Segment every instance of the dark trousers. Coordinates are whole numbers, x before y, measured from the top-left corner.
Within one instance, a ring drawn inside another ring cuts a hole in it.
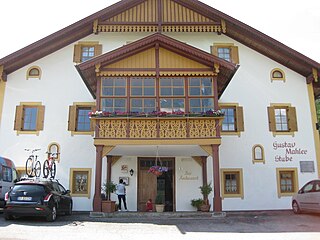
[[[127,210],[126,199],[126,195],[118,195],[118,199],[119,203],[118,207],[121,211],[121,198],[122,200],[123,201],[125,210]]]

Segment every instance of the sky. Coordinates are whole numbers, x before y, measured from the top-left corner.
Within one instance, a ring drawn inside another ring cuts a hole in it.
[[[202,0],[202,2],[262,32],[314,60],[320,63],[320,0],[270,0],[266,1],[248,0]],[[56,0],[52,1],[38,0],[2,0],[0,6],[0,59],[59,30],[96,12],[119,1],[116,0]]]

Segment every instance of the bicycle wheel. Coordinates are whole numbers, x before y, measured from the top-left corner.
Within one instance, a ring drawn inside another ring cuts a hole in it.
[[[48,177],[49,173],[49,161],[47,160],[45,160],[43,164],[43,177],[46,178]]]
[[[41,165],[40,161],[36,161],[34,169],[35,175],[36,177],[40,177],[41,173]]]
[[[56,174],[56,164],[53,160],[51,167],[51,178],[54,179]]]
[[[28,177],[32,177],[33,175],[33,159],[30,157],[29,157],[26,162],[26,166],[25,171],[26,169],[26,175],[27,173]]]

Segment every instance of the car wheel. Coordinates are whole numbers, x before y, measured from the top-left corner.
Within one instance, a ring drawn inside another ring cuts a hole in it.
[[[55,205],[53,205],[49,214],[46,218],[46,219],[48,222],[52,222],[56,220],[57,214],[57,210]]]
[[[66,213],[64,214],[69,216],[72,215],[72,209],[73,205],[71,201],[69,205],[68,211],[64,212]]]
[[[293,201],[292,204],[292,208],[294,213],[296,214],[300,214],[301,212],[300,208],[297,202],[295,201]]]
[[[14,219],[12,215],[8,214],[5,213],[4,216],[5,220],[13,220]]]

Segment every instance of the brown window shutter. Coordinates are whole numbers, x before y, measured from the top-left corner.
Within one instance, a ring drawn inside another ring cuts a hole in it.
[[[102,45],[100,44],[98,44],[94,46],[94,53],[95,57],[101,55],[102,53]]]
[[[236,124],[237,130],[238,132],[243,131],[244,131],[244,120],[243,111],[243,107],[236,107]]]
[[[296,112],[296,108],[294,107],[289,107],[288,110],[288,123],[289,131],[294,132],[294,131],[298,131],[297,121]]]
[[[269,131],[274,132],[276,131],[275,114],[275,110],[274,107],[268,107],[268,111],[269,125]]]
[[[218,46],[211,46],[211,54],[215,56],[218,56]]]
[[[75,46],[74,44],[74,51],[73,62],[77,63],[81,63],[81,54],[82,48],[80,44],[76,44]]]
[[[39,106],[37,107],[38,109],[37,119],[36,130],[38,131],[43,130],[44,126],[44,118],[45,106]]]
[[[238,47],[236,46],[231,46],[231,53],[232,63],[237,64],[239,64],[239,56]]]
[[[90,131],[94,131],[95,130],[94,127],[94,123],[95,121],[90,119]],[[95,111],[95,106],[91,106],[91,110],[92,112]]]
[[[69,114],[68,127],[68,131],[75,131],[76,129],[76,115],[77,107],[75,106],[69,106]]]
[[[23,120],[23,106],[16,106],[15,122],[14,123],[14,130],[20,131],[22,130]]]

